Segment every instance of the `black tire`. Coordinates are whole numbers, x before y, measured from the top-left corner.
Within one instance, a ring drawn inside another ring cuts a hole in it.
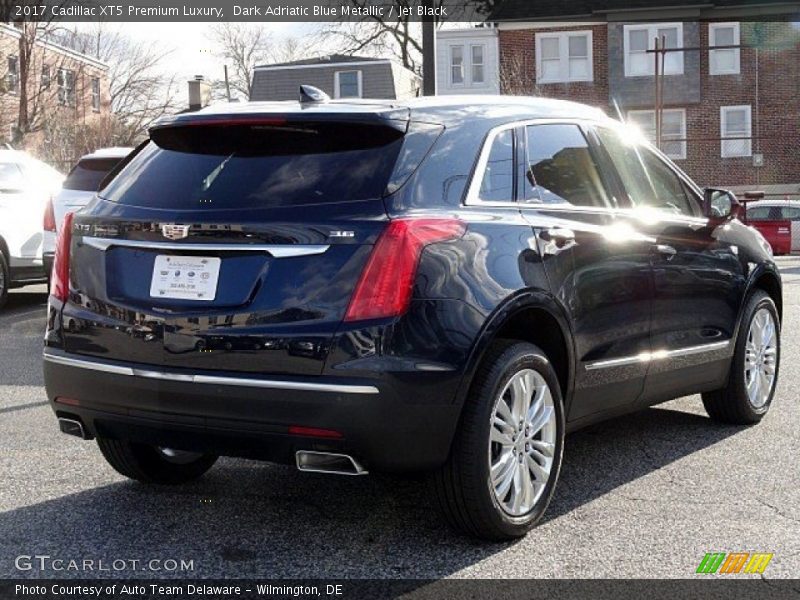
[[[712,419],[724,423],[745,425],[758,423],[769,410],[777,386],[780,363],[780,322],[775,304],[768,294],[761,290],[756,290],[749,298],[743,313],[730,370],[728,382],[724,388],[703,394],[702,398],[706,411]],[[751,324],[755,315],[762,309],[766,309],[771,313],[775,326],[776,363],[774,381],[766,402],[761,406],[755,406],[751,401],[747,392],[744,368],[746,348]]]
[[[5,305],[8,299],[8,295],[10,286],[10,271],[7,258],[2,250],[0,250],[0,310]]]
[[[524,536],[542,517],[551,499],[558,477],[562,460],[565,428],[563,403],[557,377],[546,355],[537,347],[528,343],[504,340],[494,344],[480,366],[463,409],[461,420],[448,460],[431,478],[432,488],[445,519],[455,528],[471,536],[490,541],[506,541]],[[520,516],[512,516],[498,503],[490,481],[489,449],[492,417],[496,401],[514,375],[523,369],[532,369],[542,376],[550,389],[555,415],[556,433],[552,467],[543,491],[528,512]]]
[[[152,446],[134,443],[129,441],[98,437],[97,442],[100,449],[107,462],[119,473],[124,476],[144,483],[174,485],[186,483],[198,479],[212,467],[218,458],[214,455],[201,455],[180,460],[171,460],[160,450]]]

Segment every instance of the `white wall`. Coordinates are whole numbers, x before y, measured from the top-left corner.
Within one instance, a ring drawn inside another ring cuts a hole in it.
[[[468,29],[445,29],[437,31],[437,93],[442,95],[451,94],[499,94],[499,57],[497,31],[492,28],[470,28]],[[470,76],[470,69],[471,45],[484,45],[484,83],[472,83]],[[452,46],[463,46],[465,82],[460,85],[454,85],[451,81],[450,59]]]

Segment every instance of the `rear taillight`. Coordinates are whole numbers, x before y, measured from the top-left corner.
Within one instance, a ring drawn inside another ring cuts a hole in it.
[[[399,316],[408,309],[421,253],[425,246],[458,238],[465,232],[466,226],[461,220],[442,218],[411,218],[391,221],[380,236],[361,275],[345,316],[345,322]]]
[[[57,240],[52,273],[51,278],[51,294],[62,302],[67,302],[69,291],[70,253],[73,220],[74,214],[70,212],[65,215]]]
[[[48,201],[45,210],[43,223],[43,227],[44,231],[51,232],[56,232],[56,222],[55,217],[52,196]]]

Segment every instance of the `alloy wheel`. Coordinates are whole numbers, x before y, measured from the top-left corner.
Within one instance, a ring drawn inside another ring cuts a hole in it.
[[[496,500],[506,513],[514,517],[520,517],[531,511],[545,490],[553,466],[557,434],[556,413],[550,388],[542,375],[531,369],[523,369],[514,374],[497,398],[492,413],[490,428],[489,456],[490,478],[489,484]]]
[[[755,408],[761,408],[767,403],[773,388],[776,374],[777,362],[777,329],[772,313],[766,308],[761,308],[756,312],[751,321],[746,344],[744,364],[745,384],[750,403]]]

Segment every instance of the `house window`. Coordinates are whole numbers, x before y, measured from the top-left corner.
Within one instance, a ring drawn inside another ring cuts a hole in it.
[[[667,49],[683,48],[683,27],[681,23],[666,23],[668,24],[636,25],[624,25],[624,71],[626,77],[651,76],[655,75],[655,54],[646,52],[655,48],[655,38],[663,38]],[[684,70],[683,52],[666,52],[664,56],[663,66],[665,75],[676,75],[683,74]]]
[[[720,107],[721,133],[721,157],[746,157],[752,155],[752,137],[751,108],[748,104],[741,106]]]
[[[463,85],[464,81],[464,47],[459,45],[450,46],[450,81],[451,85]]]
[[[50,87],[51,81],[51,74],[49,65],[43,65],[42,67],[40,83],[42,89],[47,91]]]
[[[485,45],[471,45],[471,84],[481,84],[485,82],[484,61]]]
[[[734,48],[712,49],[719,46],[738,46],[740,42],[740,32],[739,23],[711,23],[709,27],[709,75],[740,74],[740,48]]]
[[[676,160],[685,159],[687,150],[686,135],[686,110],[682,109],[663,109],[662,114],[662,121],[661,150],[669,157]],[[643,133],[652,143],[656,142],[655,110],[637,110],[628,112],[629,119],[639,127]]]
[[[352,71],[339,71],[335,72],[335,98],[362,98],[362,72],[359,70]]]
[[[75,73],[71,70],[62,68],[58,70],[58,104],[65,106],[75,106]]]
[[[9,56],[7,60],[7,66],[8,66],[6,78],[6,88],[9,93],[17,94],[19,91],[19,59],[15,56]]]
[[[91,99],[92,107],[93,111],[98,112],[100,111],[100,82],[99,78],[91,78]]]
[[[578,31],[576,32],[544,33],[536,33],[537,83],[546,83],[588,81],[593,81],[592,46],[592,31]]]

